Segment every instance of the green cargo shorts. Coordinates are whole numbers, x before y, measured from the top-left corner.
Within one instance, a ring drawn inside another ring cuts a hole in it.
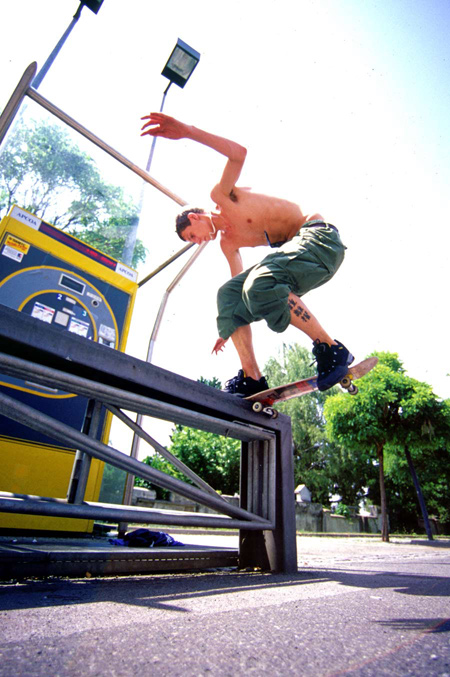
[[[290,291],[300,297],[309,291],[322,285],[332,278],[344,260],[345,248],[336,229],[322,223],[312,226],[304,225],[297,235],[264,258],[260,263],[230,279],[219,289],[217,298],[218,310],[217,325],[220,338],[227,339],[240,326],[264,319],[273,331],[280,333],[286,330],[291,321],[290,310],[287,302]]]

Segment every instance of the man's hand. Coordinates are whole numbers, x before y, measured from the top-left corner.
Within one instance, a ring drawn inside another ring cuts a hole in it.
[[[147,135],[156,136],[161,136],[165,138],[177,140],[178,139],[185,138],[188,134],[189,126],[179,121],[174,118],[161,113],[151,113],[150,115],[144,116],[140,119],[149,121],[143,124],[141,136]]]
[[[216,342],[213,348],[212,353],[215,353],[216,355],[223,350],[228,339],[224,339],[219,337]]]

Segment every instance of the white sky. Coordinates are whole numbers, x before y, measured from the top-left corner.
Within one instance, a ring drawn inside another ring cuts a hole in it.
[[[450,366],[445,338],[449,327],[448,308],[450,150],[449,131],[450,89],[450,4],[444,0],[243,0],[156,3],[149,0],[105,0],[97,16],[85,8],[78,23],[38,91],[143,168],[146,163],[152,139],[140,137],[140,116],[159,108],[167,82],[160,74],[178,36],[201,53],[200,63],[184,90],[171,86],[164,112],[248,146],[248,157],[239,183],[295,200],[307,209],[317,210],[338,227],[349,252],[335,279],[303,299],[328,331],[361,359],[374,349],[398,352],[410,376],[430,383],[437,395],[450,398]],[[229,275],[217,242],[210,244],[170,299],[154,354],[153,363],[193,379],[216,376],[223,382],[236,374],[239,366],[231,341],[220,356],[210,355],[216,336],[216,291]],[[19,0],[1,3],[0,80],[0,108],[6,103],[27,65],[35,60],[41,66],[69,23],[79,3],[75,0]],[[188,141],[158,140],[151,172],[156,179],[189,202],[210,208],[209,193],[221,173],[225,160],[213,151]],[[175,204],[151,188],[147,189],[145,231],[138,233],[150,250],[141,278],[183,245],[174,232]],[[177,263],[140,290],[127,351],[144,359],[162,293],[181,266]],[[255,346],[261,365],[285,342],[297,342],[311,349],[309,339],[293,328],[278,336],[261,323],[254,325]],[[105,158],[105,175],[138,194],[140,182]],[[249,265],[261,258],[267,250],[244,250],[244,262]]]

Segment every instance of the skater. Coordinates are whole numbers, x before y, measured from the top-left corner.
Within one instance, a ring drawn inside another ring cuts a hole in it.
[[[251,323],[263,319],[273,331],[282,333],[291,324],[306,334],[313,342],[312,350],[317,362],[319,390],[327,390],[340,381],[346,374],[354,358],[343,344],[331,338],[301,299],[305,293],[320,286],[332,278],[342,263],[345,250],[336,227],[328,223],[319,213],[305,214],[299,205],[283,199],[253,192],[248,188],[236,187],[246,156],[246,149],[237,143],[183,123],[162,113],[153,113],[143,117],[142,135],[161,136],[168,139],[190,139],[209,147],[226,157],[227,161],[220,182],[212,189],[211,198],[217,206],[215,211],[209,212],[199,208],[187,208],[176,218],[176,231],[182,240],[199,244],[208,240],[214,240],[220,233],[220,246],[229,264],[232,277],[218,291],[218,314],[217,323],[219,336],[212,351],[217,353],[222,350],[230,336],[240,358],[241,368],[236,376],[227,382],[225,391],[244,397],[269,388],[259,368],[253,349]],[[240,251],[241,247],[253,247],[263,245],[275,249],[258,264],[244,271]]]

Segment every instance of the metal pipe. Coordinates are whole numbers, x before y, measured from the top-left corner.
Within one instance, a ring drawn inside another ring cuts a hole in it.
[[[138,219],[135,220],[128,231],[122,253],[123,262],[128,265],[132,265],[132,257],[136,244],[137,236],[142,220],[142,213],[145,195],[146,184],[142,184],[138,206]],[[151,148],[145,170],[149,174],[152,163],[157,137],[154,135],[152,142]],[[172,82],[170,82],[164,93],[160,108],[160,112],[163,112],[164,105],[168,90]]]
[[[150,364],[152,360],[154,347],[162,320],[170,294],[175,286],[183,277],[203,250],[207,243],[202,243],[182,268],[168,287],[164,294],[158,310],[158,312],[149,341],[146,360]],[[127,476],[125,486],[124,499],[124,503],[131,503],[132,487],[135,479],[131,476]],[[138,458],[140,443],[140,437],[135,433],[133,436],[130,454],[131,458]],[[141,428],[143,420],[143,415],[139,413],[136,418],[136,424]]]
[[[24,72],[21,79],[0,116],[0,144],[1,144],[11,125],[26,95],[31,83],[35,76],[37,68],[37,63],[33,61]]]
[[[80,17],[83,6],[81,2],[68,27],[54,48],[41,69],[33,81],[33,85],[35,89],[38,89],[48,71],[55,60],[61,49]]]
[[[277,459],[275,438],[269,441],[269,465],[267,481],[268,501],[268,520],[275,522],[276,514],[276,467]]]
[[[89,475],[91,463],[91,457],[82,451],[83,454],[81,459],[80,470],[74,498],[74,503],[79,504],[84,501]],[[101,403],[96,400],[93,402],[91,415],[89,421],[88,431],[82,431],[92,439],[96,439],[98,432],[102,407]]]
[[[230,516],[253,520],[260,518],[246,511],[236,507],[179,480],[165,474],[123,454],[119,451],[87,436],[65,424],[4,394],[0,392],[0,413],[16,421],[55,439],[80,449],[101,460],[138,476],[149,480],[155,484],[186,497],[194,501]]]
[[[69,126],[103,150],[129,169],[149,183],[158,190],[182,206],[186,206],[187,202],[154,179],[146,172],[87,129],[48,100],[43,97],[35,90],[30,86],[26,92],[26,95]]]
[[[164,402],[89,380],[85,378],[59,371],[50,367],[33,363],[4,353],[0,353],[0,362],[2,373],[27,379],[30,375],[40,383],[88,397],[94,397],[105,403],[116,405],[128,411],[133,411],[182,424],[244,441],[261,440],[272,440],[274,435],[271,431],[233,421],[223,421],[215,417],[186,409],[179,406]]]
[[[138,287],[141,287],[167,267],[169,265],[194,246],[194,243],[191,243],[186,246],[173,255],[163,263],[145,277],[138,283]]]
[[[92,519],[116,523],[123,520],[133,523],[190,526],[210,528],[220,528],[254,530],[270,530],[274,527],[263,520],[245,521],[219,515],[193,513],[181,511],[162,512],[148,508],[127,507],[89,502],[85,502],[80,505],[69,504],[63,499],[58,499],[35,496],[19,495],[7,492],[0,492],[0,512],[23,514],[32,514],[85,519]]]
[[[118,408],[112,405],[106,405],[109,410],[117,417],[134,431],[136,435],[142,438],[160,454],[164,458],[181,471],[184,475],[190,479],[200,488],[224,501],[224,500],[211,486],[202,479],[179,459],[153,438]]]
[[[88,479],[91,466],[91,457],[83,451],[77,449],[72,470],[72,475],[69,484],[67,495],[67,501],[75,503],[81,503],[84,499]]]
[[[182,268],[167,288],[159,308],[157,316],[150,339],[146,361],[151,363],[153,354],[153,350],[161,324],[162,320],[169,297],[174,288],[181,280],[207,245],[209,243],[204,241],[198,248]]]

